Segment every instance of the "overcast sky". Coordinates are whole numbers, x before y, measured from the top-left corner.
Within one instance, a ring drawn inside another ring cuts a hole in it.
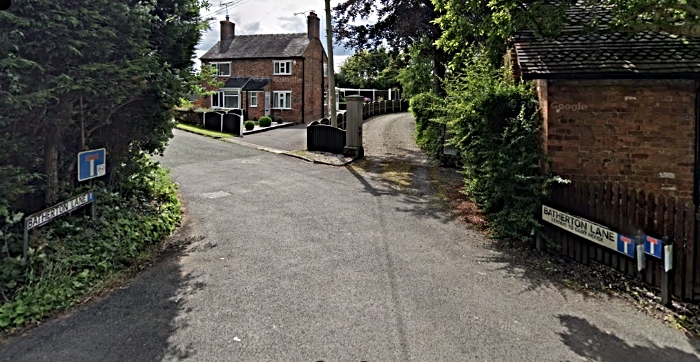
[[[214,18],[209,23],[211,28],[203,34],[202,38],[196,49],[197,58],[202,55],[214,45],[219,39],[220,26],[219,21],[224,20],[226,13],[224,4],[229,3],[228,12],[231,21],[235,23],[235,34],[240,35],[284,33],[305,33],[307,29],[306,17],[311,10],[315,11],[321,20],[321,41],[326,49],[326,25],[324,0],[210,0],[211,4],[210,8],[201,10],[202,16],[206,18]],[[355,51],[334,45],[334,64],[337,71],[341,63]],[[343,1],[341,0],[331,0],[331,7]]]

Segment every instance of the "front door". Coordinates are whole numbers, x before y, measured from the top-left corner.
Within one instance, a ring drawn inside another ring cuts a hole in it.
[[[265,115],[268,116],[270,115],[271,111],[271,94],[268,90],[268,92],[265,92]]]

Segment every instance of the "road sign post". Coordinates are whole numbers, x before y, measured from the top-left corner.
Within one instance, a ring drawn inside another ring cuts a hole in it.
[[[673,267],[672,263],[673,259],[673,240],[668,236],[662,237],[664,260],[664,272],[661,277],[661,303],[666,306],[670,306],[671,304],[672,285],[673,275]],[[658,246],[661,248],[661,245]]]
[[[91,150],[78,153],[78,181],[81,182],[103,176],[106,174],[106,150],[103,148],[99,149]]]

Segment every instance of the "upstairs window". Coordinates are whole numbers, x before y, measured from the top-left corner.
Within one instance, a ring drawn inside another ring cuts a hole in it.
[[[211,66],[216,68],[216,72],[217,76],[230,76],[230,70],[231,66],[230,63],[226,62],[224,63],[211,63]]]
[[[329,64],[325,63],[323,65],[323,76],[326,77],[327,77],[328,65]]]
[[[273,74],[276,75],[291,75],[291,71],[292,61],[290,60],[286,60],[284,61],[274,61],[274,70]]]

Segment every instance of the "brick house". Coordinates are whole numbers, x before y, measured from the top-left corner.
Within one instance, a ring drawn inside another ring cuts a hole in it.
[[[686,42],[670,34],[649,32],[632,35],[613,32],[583,30],[595,14],[605,23],[605,9],[574,6],[567,13],[567,25],[556,39],[544,39],[524,31],[515,39],[514,73],[526,80],[535,80],[544,126],[545,148],[552,161],[553,172],[563,177],[585,181],[605,181],[638,188],[653,193],[692,198],[697,202],[698,172],[696,165],[698,150],[700,55],[700,39],[690,39]]]
[[[279,116],[285,121],[304,123],[323,118],[325,114],[324,95],[327,88],[327,56],[320,40],[320,20],[313,11],[307,18],[307,33],[244,35],[235,35],[235,23],[230,22],[228,16],[221,23],[220,41],[201,57],[202,64],[216,67],[219,78],[225,85],[213,95],[202,99],[200,104],[205,108],[230,109],[239,108],[245,110],[248,119],[257,119],[265,115]]]

